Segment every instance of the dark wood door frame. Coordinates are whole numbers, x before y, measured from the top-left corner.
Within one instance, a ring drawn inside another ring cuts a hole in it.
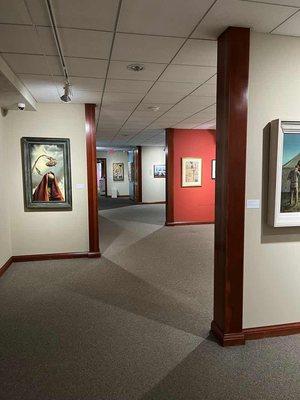
[[[97,163],[102,163],[103,167],[105,182],[105,197],[107,197],[108,196],[107,191],[108,193],[107,184],[107,159],[105,158],[97,158]]]
[[[88,210],[89,232],[89,257],[100,257],[98,217],[98,201],[97,178],[97,166],[96,143],[96,135],[95,112],[95,104],[85,104],[85,115],[86,137],[87,165],[88,198]]]

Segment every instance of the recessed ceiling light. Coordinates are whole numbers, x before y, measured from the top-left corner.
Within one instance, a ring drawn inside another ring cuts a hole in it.
[[[132,71],[137,72],[144,70],[146,68],[143,65],[139,64],[129,64],[131,65],[127,65],[127,69]]]
[[[159,110],[161,108],[158,106],[149,106],[148,109],[155,112]]]

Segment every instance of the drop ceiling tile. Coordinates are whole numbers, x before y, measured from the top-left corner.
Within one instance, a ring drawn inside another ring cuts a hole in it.
[[[108,62],[105,60],[88,59],[82,58],[75,58],[67,57],[65,58],[69,74],[73,76],[86,77],[105,78]]]
[[[216,99],[216,85],[210,84],[203,84],[196,90],[192,93],[191,92],[191,96],[202,96],[200,97],[206,96],[215,97]]]
[[[150,112],[148,111],[154,112],[150,110],[149,107],[153,107],[154,106],[153,103],[148,103],[144,101],[138,106],[137,111],[144,112]],[[163,103],[156,103],[155,106],[159,107],[158,113],[159,112],[166,112],[172,105],[173,104]],[[156,112],[155,113],[156,115]]]
[[[73,29],[66,29],[63,28],[59,29],[64,56],[75,57],[97,58],[104,59],[108,59],[112,40],[112,33],[108,32],[102,32],[85,30]]]
[[[114,121],[102,121],[100,117],[99,124],[97,129],[115,129],[120,130],[118,129],[122,126],[122,122]]]
[[[203,40],[189,39],[185,44],[178,54],[172,62],[172,64],[200,65],[201,66],[217,66],[217,42],[210,40]]]
[[[132,71],[127,69],[128,65],[137,63],[134,61],[111,61],[109,69],[108,78],[113,79],[143,80],[155,81],[163,71],[167,64],[143,63],[141,64],[144,66],[144,70],[137,72]]]
[[[298,11],[298,13],[293,16],[293,17],[289,19],[272,32],[272,33],[276,34],[294,36],[300,36],[300,25],[299,27],[300,21],[300,14]]]
[[[80,91],[98,91],[98,92],[103,90],[104,80],[104,79],[93,78],[79,77],[74,77],[70,76],[70,82],[72,86],[72,90],[75,92]]]
[[[75,103],[96,103],[100,101],[102,93],[101,92],[91,91],[72,91],[72,102]]]
[[[195,127],[194,129],[216,129],[216,121],[214,120],[210,121],[209,121],[205,123]]]
[[[103,110],[120,111],[133,111],[136,106],[137,103],[123,102],[112,102],[107,99],[105,95],[104,95],[102,107]]]
[[[138,102],[142,99],[143,95],[144,94],[138,93],[119,93],[105,92],[104,99],[104,103],[107,104],[116,102],[117,103],[123,103],[121,102],[128,103]]]
[[[26,53],[35,54],[42,54],[42,50],[39,42],[37,33],[32,26],[12,25],[0,25],[0,52]]]
[[[124,110],[114,110],[103,108],[102,108],[100,116],[101,116],[101,121],[109,123],[110,122],[115,122],[122,123],[130,116],[131,112],[132,111]]]
[[[118,4],[118,0],[63,0],[52,0],[53,11],[56,19],[57,25],[60,27],[66,27],[90,29],[107,30],[112,31],[113,29],[116,16]],[[48,14],[45,3],[38,0],[27,0],[30,11],[34,21],[38,25],[50,25]]]
[[[195,112],[200,111],[205,108],[214,104],[215,104],[215,97],[196,97],[190,96],[185,99],[173,107],[172,111],[174,112],[178,111],[179,112],[185,111],[189,111],[190,113],[191,114]]]
[[[282,1],[274,0],[241,0],[243,1],[247,1],[257,3],[261,3],[277,5],[280,4],[285,6],[296,7],[294,8],[299,8],[299,1],[297,0],[280,0]]]
[[[158,80],[155,84],[152,89],[152,93],[158,94],[161,93],[179,93],[183,95],[184,96],[188,94],[194,90],[198,85],[198,83],[180,82],[169,82]]]
[[[200,84],[204,82],[211,77],[217,72],[215,67],[191,66],[179,65],[169,65],[166,70],[161,77],[161,81],[176,82],[196,82]]]
[[[172,36],[177,36],[184,37],[188,36],[196,24],[203,16],[213,2],[213,0],[163,0],[123,0],[118,27],[118,30],[124,32]]]
[[[59,32],[61,44],[64,56],[71,57],[96,58],[103,59],[108,59],[109,55],[112,38],[112,32],[104,32],[88,30],[59,28]],[[57,54],[52,32],[50,27],[39,27],[38,31],[43,43],[47,55]]]
[[[277,5],[272,5],[264,3],[259,4],[254,2],[235,0],[222,1],[217,1],[205,17],[192,36],[196,38],[202,38],[215,39],[229,26],[239,26],[252,28],[254,31],[268,33],[295,12],[294,8]]]
[[[136,80],[138,81],[130,80],[123,80],[115,79],[117,80],[108,79],[106,85],[106,91],[109,92],[121,92],[134,93],[138,93],[145,94],[149,88],[150,88],[153,83],[150,81],[146,81]]]
[[[112,54],[112,60],[136,60],[140,62],[149,62],[166,63],[170,62],[172,58],[178,50],[184,41],[183,39],[179,38],[156,36],[137,35],[117,33]]]
[[[60,101],[58,96],[62,93],[64,81],[63,77],[55,76],[57,77],[52,77],[48,75],[41,75],[19,74],[18,76],[34,97],[40,97],[42,93],[44,100],[47,96],[47,92],[55,93],[55,101]]]
[[[31,24],[31,21],[25,5],[24,0],[9,0],[11,1],[4,0],[0,0],[0,24]]]
[[[173,105],[175,103],[181,100],[184,96],[182,93],[178,92],[170,93],[167,92],[155,93],[156,92],[151,90],[145,97],[146,98],[142,101],[145,103],[154,104],[161,103]]]
[[[3,57],[8,64],[15,73],[34,74],[44,74],[62,75],[62,71],[60,63],[59,58],[55,56],[32,55],[22,54],[5,54],[4,52]]]

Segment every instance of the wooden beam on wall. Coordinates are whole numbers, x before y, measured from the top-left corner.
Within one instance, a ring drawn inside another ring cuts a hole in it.
[[[88,192],[88,206],[89,228],[89,251],[92,256],[92,253],[95,257],[100,256],[99,239],[98,214],[98,202],[97,179],[97,165],[96,142],[95,108],[95,104],[85,104],[85,115],[86,137],[87,161],[87,170]]]
[[[214,318],[212,324],[212,331],[223,346],[236,345],[246,343],[242,327],[243,307],[244,220],[245,208],[246,143],[247,131],[249,56],[250,29],[246,28],[230,27],[218,38],[217,94],[217,127],[216,131],[217,147],[216,212],[215,235],[214,295]]]

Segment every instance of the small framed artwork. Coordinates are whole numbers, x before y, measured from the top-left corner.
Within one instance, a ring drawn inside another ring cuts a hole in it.
[[[299,189],[300,167],[300,121],[282,121],[278,119],[271,122],[270,127],[269,177],[268,192],[268,223],[274,227],[285,227],[300,226],[300,206]]]
[[[212,160],[211,165],[211,177],[214,181],[216,178],[216,160]]]
[[[201,186],[202,182],[202,159],[200,158],[190,158],[184,157],[186,158],[182,158],[182,187],[194,187]]]
[[[124,181],[124,163],[113,163],[113,181]]]
[[[154,165],[153,168],[154,174],[154,178],[165,178],[166,176],[166,166],[164,165]]]
[[[70,155],[70,143],[69,139],[53,138],[41,138],[23,137],[21,140],[23,164],[23,173],[24,191],[25,209],[32,210],[72,210],[71,172]]]

